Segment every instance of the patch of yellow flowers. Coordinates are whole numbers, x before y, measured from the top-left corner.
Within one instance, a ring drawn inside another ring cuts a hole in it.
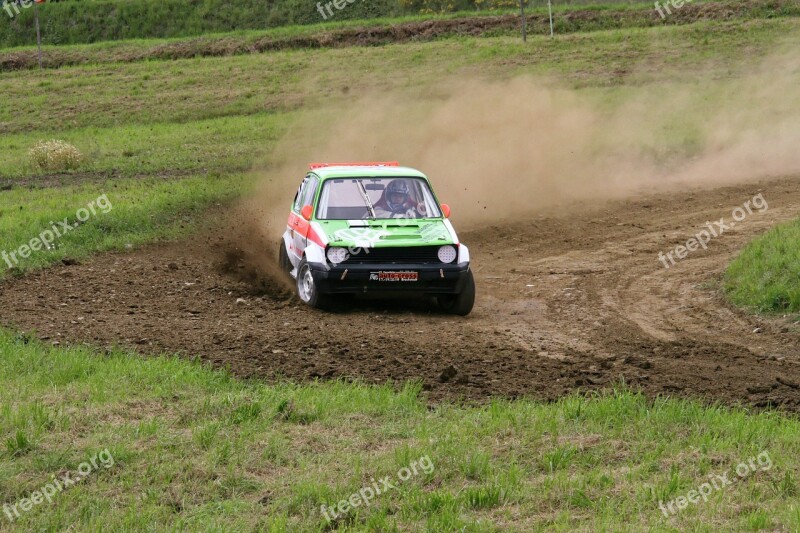
[[[44,171],[62,171],[77,169],[84,160],[83,154],[74,146],[64,141],[55,139],[47,141],[38,141],[29,151],[29,157],[34,167]]]

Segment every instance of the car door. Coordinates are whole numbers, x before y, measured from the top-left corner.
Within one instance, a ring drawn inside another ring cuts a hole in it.
[[[307,245],[307,239],[310,228],[310,223],[302,217],[301,212],[303,206],[308,205],[313,205],[315,195],[319,180],[316,176],[310,175],[306,177],[297,194],[290,219],[290,227],[292,231],[293,252],[296,256],[298,261],[303,257],[303,253]]]

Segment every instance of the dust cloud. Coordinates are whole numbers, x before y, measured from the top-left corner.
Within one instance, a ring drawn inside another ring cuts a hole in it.
[[[497,82],[451,79],[435,87],[426,97],[398,92],[355,96],[300,115],[276,148],[265,168],[258,172],[264,176],[237,216],[249,242],[257,242],[261,251],[276,249],[290,202],[310,162],[396,160],[427,173],[441,201],[451,205],[456,227],[469,229],[485,223],[516,219],[543,213],[564,213],[578,206],[678,188],[709,187],[800,173],[800,103],[798,59],[791,55],[772,58],[745,78],[576,90],[560,88],[552,81],[523,77]]]

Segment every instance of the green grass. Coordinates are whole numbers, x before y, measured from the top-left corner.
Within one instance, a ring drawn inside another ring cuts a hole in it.
[[[187,37],[215,33],[295,27],[291,32],[303,31],[296,26],[313,26],[333,29],[352,22],[359,24],[383,24],[405,20],[425,20],[450,16],[492,15],[517,12],[516,4],[502,0],[459,0],[444,2],[437,0],[372,0],[347,3],[345,9],[336,10],[332,18],[323,19],[317,9],[317,0],[277,0],[270,2],[255,0],[130,0],[89,0],[51,3],[39,7],[42,37],[45,44],[54,45],[89,43],[129,39]],[[10,19],[5,11],[0,11],[0,47],[11,47],[36,44],[33,8],[21,9],[19,14]],[[557,13],[577,8],[623,10],[637,7],[644,13],[648,8],[652,16],[652,6],[641,0],[562,0],[554,6]],[[610,18],[601,23],[576,20],[559,20],[559,31],[575,31],[595,29],[614,25]],[[789,8],[765,4],[748,7],[746,11],[754,15],[774,12],[779,15]],[[649,25],[673,22],[640,15],[637,24]],[[546,11],[541,5],[529,2],[528,11],[533,13]]]
[[[458,39],[370,48],[295,50],[243,56],[93,65],[41,72],[25,71],[0,74],[0,89],[9,105],[0,107],[0,134],[71,131],[90,127],[109,128],[136,124],[173,123],[182,124],[214,118],[281,112],[350,103],[360,95],[407,88],[422,93],[452,77],[465,76],[492,80],[523,74],[551,77],[568,86],[610,88],[674,81],[686,84],[711,77],[725,78],[746,75],[762,58],[778,49],[784,41],[800,34],[800,19],[757,20],[744,25],[737,22],[710,22],[654,29],[616,30],[558,38],[532,37],[527,46],[515,38]],[[742,60],[741,49],[752,52]]]
[[[732,263],[726,272],[725,287],[728,294],[734,303],[761,312],[800,312],[800,220],[797,221],[775,227],[763,236],[750,243]]]
[[[164,529],[322,531],[326,525],[319,506],[330,506],[387,475],[396,487],[338,520],[343,530],[501,531],[689,529],[703,531],[773,529],[793,530],[799,528],[796,439],[800,421],[771,413],[752,415],[743,410],[705,407],[690,401],[648,399],[622,390],[588,398],[572,396],[552,404],[496,401],[477,407],[440,406],[428,410],[416,384],[376,386],[343,383],[307,384],[241,382],[191,362],[170,357],[144,358],[118,350],[100,355],[86,348],[47,348],[27,337],[0,332],[0,441],[10,443],[0,454],[0,502],[14,503],[107,448],[116,463],[109,468],[100,467],[85,480],[26,513],[16,524],[22,530],[143,530]],[[733,473],[737,465],[766,451],[772,466],[762,460],[753,474],[666,519],[658,507],[697,488],[713,474]],[[399,470],[426,456],[432,467],[400,482]]]
[[[272,2],[256,0],[129,0],[109,1],[71,1],[47,4],[39,8],[43,35],[48,43],[66,44],[131,38],[184,36],[241,29],[262,29],[289,24],[313,23],[321,20],[316,8],[316,3],[309,0],[279,0]],[[34,8],[27,8],[10,20],[4,10],[0,14],[5,19],[0,27],[0,46],[10,46],[35,43],[35,31],[33,31]],[[396,0],[376,0],[371,2],[359,2],[338,13],[339,18],[347,19],[397,15],[403,12]]]
[[[237,31],[167,39],[130,39],[98,42],[87,45],[72,46],[45,32],[42,65],[46,68],[102,63],[267,53],[278,50],[378,45],[412,41],[417,42],[444,39],[461,34],[488,37],[519,35],[516,10],[506,11],[479,11],[409,16],[363,20],[340,20],[300,26],[287,26],[262,30],[242,30],[243,26]],[[765,0],[746,0],[722,4],[716,3],[713,8],[702,11],[682,11],[683,16],[673,16],[662,20],[656,16],[651,4],[639,3],[580,5],[577,11],[574,3],[558,3],[554,9],[554,27],[560,39],[564,35],[582,32],[681,25],[698,18],[705,20],[729,20],[733,17],[738,21],[800,16],[800,6],[791,2],[772,2]],[[11,48],[0,60],[0,71],[38,68],[39,62],[36,46]],[[533,6],[527,9],[528,33],[532,36],[548,36],[550,29],[548,11],[545,6]],[[395,30],[399,27],[406,27],[423,22],[440,22],[434,29],[413,35]],[[468,25],[476,17],[483,20],[474,20],[474,26],[469,32],[462,24],[458,27],[440,23],[457,18]],[[512,15],[502,19],[496,15]]]
[[[213,204],[237,198],[250,183],[243,175],[230,175],[225,177],[190,177],[177,181],[166,181],[155,179],[110,180],[105,182],[58,188],[35,189],[16,188],[0,193],[0,251],[10,254],[55,225],[67,218],[69,224],[78,224],[78,211],[105,194],[108,201],[96,202],[95,214],[54,242],[52,248],[32,252],[28,258],[15,257],[20,262],[10,261],[14,269],[10,270],[5,258],[0,263],[0,280],[11,272],[20,273],[30,269],[45,266],[64,259],[82,259],[92,253],[114,249],[122,249],[162,239],[172,239],[186,235],[189,231],[208,226],[208,210]]]
[[[102,127],[89,126],[48,133],[39,131],[3,136],[0,140],[0,178],[25,178],[30,185],[37,185],[37,179],[48,174],[33,167],[28,154],[29,149],[38,141],[56,137],[75,145],[87,159],[80,169],[70,174],[79,175],[89,174],[119,177],[144,176],[181,176],[189,173],[217,174],[251,170],[253,161],[264,157],[269,147],[277,141],[293,118],[291,114],[263,114],[234,116],[195,121],[191,125],[176,123],[126,124]]]

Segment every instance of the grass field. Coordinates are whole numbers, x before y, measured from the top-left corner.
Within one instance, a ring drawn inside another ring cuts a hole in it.
[[[0,141],[0,178],[8,180],[30,180],[49,174],[32,165],[28,152],[37,141],[52,135],[79,147],[87,161],[72,173],[76,176],[87,175],[128,177],[191,174],[220,174],[250,170],[253,161],[265,156],[269,148],[280,136],[293,117],[292,113],[279,113],[264,113],[191,121],[191,127],[183,123],[156,122],[145,124],[124,123],[117,126],[97,126],[93,125],[65,130],[37,131],[6,135]]]
[[[149,359],[114,350],[100,356],[87,349],[45,348],[38,343],[6,333],[0,337],[0,419],[4,448],[0,456],[0,500],[17,503],[49,483],[53,473],[75,472],[81,464],[107,448],[115,465],[96,468],[79,486],[60,492],[13,522],[24,530],[151,530],[165,527],[194,530],[325,530],[328,526],[320,506],[331,506],[383,478],[395,486],[335,522],[340,530],[503,531],[639,530],[794,530],[800,527],[797,478],[796,437],[800,423],[780,416],[709,407],[685,401],[648,401],[625,390],[591,398],[570,397],[550,405],[497,401],[482,407],[464,408],[443,404],[429,411],[414,384],[394,388],[338,383],[299,386],[244,383],[173,357]],[[709,480],[726,475],[734,482],[679,512],[676,501]],[[735,469],[753,458],[755,467],[740,478]],[[423,457],[416,475],[401,470]],[[0,516],[0,528],[11,525],[6,516]]]
[[[205,212],[218,203],[236,199],[245,189],[246,180],[243,175],[230,175],[225,177],[190,177],[176,181],[166,181],[155,178],[141,179],[117,179],[91,184],[35,190],[18,188],[3,192],[0,207],[0,251],[10,254],[53,227],[64,235],[60,238],[54,238],[50,248],[37,251],[27,257],[3,255],[1,278],[67,259],[81,260],[93,253],[114,249],[124,249],[161,239],[174,239],[210,225]],[[103,209],[94,208],[95,214],[71,231],[59,230],[59,220],[72,225],[79,224],[78,210],[83,209],[103,194],[107,201],[102,201]]]
[[[416,383],[376,386],[340,382],[302,385],[243,382],[172,356],[146,358],[113,348],[52,346],[6,330],[0,336],[0,505],[18,505],[40,488],[108,448],[115,465],[95,469],[84,481],[10,521],[0,508],[0,530],[327,530],[320,506],[333,504],[426,456],[434,470],[416,475],[336,522],[340,530],[514,531],[575,530],[799,530],[797,437],[800,425],[795,417],[674,400],[651,402],[623,388],[603,396],[566,398],[554,404],[498,400],[482,406],[427,405]],[[181,237],[206,227],[206,208],[231,201],[252,186],[283,133],[307,111],[343,105],[362,95],[399,89],[434,96],[440,84],[466,77],[494,80],[530,73],[579,92],[611,110],[633,93],[655,103],[677,90],[713,80],[707,101],[726,96],[730,82],[748,74],[764,56],[800,38],[798,19],[780,18],[578,33],[552,40],[535,35],[526,46],[513,37],[462,38],[365,48],[313,49],[168,61],[114,62],[106,52],[118,45],[63,48],[63,53],[98,57],[89,65],[0,74],[0,89],[6,100],[0,116],[0,250],[13,250],[104,193],[114,206],[60,241],[54,250],[37,253],[19,265],[24,270],[111,249]],[[785,293],[797,311],[797,224],[754,243],[730,270],[737,303],[780,310]],[[80,169],[55,175],[33,169],[26,152],[39,139],[61,138],[77,146],[88,158]],[[699,104],[692,123],[666,126],[651,142],[665,151],[697,150],[697,127],[711,111]],[[747,476],[676,513],[659,509],[724,474],[736,480],[736,466],[760,458]],[[759,268],[765,265],[788,274],[774,281]],[[119,44],[134,50],[155,46],[154,41]]]
[[[727,272],[726,289],[732,300],[740,305],[760,312],[793,313],[800,311],[800,221],[773,228],[764,236],[751,243],[731,265]]]
[[[106,128],[150,124],[181,124],[213,118],[284,112],[302,107],[334,106],[371,90],[412,89],[422,92],[452,76],[467,75],[485,79],[501,79],[522,74],[549,76],[576,88],[615,89],[609,100],[631,87],[649,84],[654,92],[669,90],[666,82],[688,83],[710,77],[723,78],[741,76],[757,65],[763,56],[773,52],[799,31],[797,19],[754,20],[745,27],[734,23],[699,23],[691,26],[650,29],[618,30],[568,36],[554,41],[536,36],[527,46],[513,38],[451,39],[440,42],[326,50],[301,50],[243,56],[85,66],[60,70],[57,74],[28,71],[0,74],[0,86],[10,105],[0,108],[0,128],[4,151],[25,148],[8,134],[39,132],[56,133],[90,127]],[[738,49],[752,50],[747,59],[740,59]],[[85,135],[97,137],[106,132],[89,132]],[[370,70],[370,77],[358,74]],[[213,83],[225,78],[226,84]]]
[[[375,46],[393,43],[434,41],[459,36],[477,37],[519,36],[518,14],[513,11],[479,11],[444,14],[432,14],[362,20],[333,20],[323,23],[276,27],[264,30],[248,30],[246,25],[235,26],[238,31],[168,39],[146,39],[128,35],[125,40],[102,41],[83,46],[64,46],[67,42],[51,35],[45,30],[42,64],[45,68],[102,63],[241,55],[291,49],[338,48],[352,46]],[[739,0],[729,2],[697,3],[667,18],[661,19],[650,4],[634,3],[604,3],[575,7],[571,4],[555,4],[553,23],[558,36],[591,31],[659,27],[702,21],[781,18],[800,16],[800,7],[795,2],[758,0]],[[0,71],[38,68],[39,60],[36,47],[22,46],[8,51],[0,60]],[[550,29],[549,11],[544,6],[531,6],[526,12],[528,34],[532,36],[548,36]]]
[[[252,0],[198,0],[191,3],[191,9],[186,10],[186,2],[179,0],[68,0],[39,7],[43,42],[47,44],[60,45],[132,39],[184,37],[232,31],[273,29],[293,25],[340,25],[349,21],[361,24],[381,19],[385,22],[388,18],[427,19],[450,15],[492,15],[517,12],[517,4],[504,0],[457,0],[446,2],[435,0],[373,0],[369,2],[350,2],[331,16],[321,17],[316,0],[278,0],[271,2]],[[17,14],[13,7],[0,11],[4,24],[0,25],[0,47],[36,44],[33,9],[20,9]],[[553,4],[558,12],[579,8],[608,8],[616,10],[633,6],[641,8],[647,4],[638,0],[561,0]],[[571,28],[591,29],[592,23],[561,21],[558,29],[567,31]],[[541,6],[530,4],[529,9],[534,12],[542,10]],[[646,17],[638,17],[641,23]]]
[[[187,9],[187,3],[179,0],[81,0],[52,3],[38,7],[45,41],[54,44],[70,44],[129,38],[187,36],[238,29],[261,29],[290,24],[317,22],[320,18],[313,2],[279,0],[272,2],[253,0],[201,0],[190,3],[191,9]],[[35,43],[34,20],[34,9],[21,9],[17,15],[12,7],[13,18],[6,18],[0,29],[0,43],[5,46]],[[377,0],[373,2],[361,2],[341,14],[339,18],[364,18],[402,14],[404,10],[394,0]],[[7,10],[0,12],[5,19]]]

